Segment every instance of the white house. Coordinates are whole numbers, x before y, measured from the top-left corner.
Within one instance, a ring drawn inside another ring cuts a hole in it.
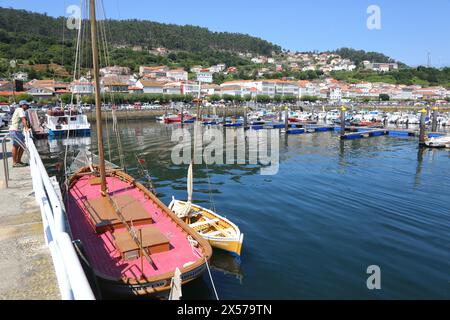
[[[216,64],[218,65],[214,65],[209,68],[209,71],[212,73],[218,73],[222,72],[226,69],[226,65],[224,64]],[[198,71],[200,71],[199,69]]]
[[[34,87],[36,88],[32,88],[26,93],[28,93],[33,96],[33,98],[37,100],[50,98],[53,97],[54,93],[54,91],[52,88],[42,87]]]
[[[179,95],[182,94],[182,82],[178,82],[169,82],[163,85],[163,90],[164,94],[175,94]]]
[[[332,87],[334,88],[330,88],[329,95],[329,99],[332,100],[336,100],[338,101],[342,99],[342,92],[341,88],[337,87]]]
[[[232,96],[242,95],[242,93],[241,86],[239,85],[227,85],[229,86],[221,87],[221,94],[224,95],[234,95]]]
[[[221,88],[219,85],[213,84],[202,84],[201,89],[202,96],[203,95],[209,96],[214,94],[218,94],[221,92]]]
[[[303,80],[301,80],[297,82],[297,83],[299,87],[299,97],[308,96],[319,97],[320,95],[320,90],[321,90],[320,86],[315,83],[309,81]]]
[[[188,72],[186,72],[183,68],[179,68],[177,69],[172,69],[167,71],[166,73],[166,77],[174,81],[187,81],[188,79]]]
[[[164,87],[165,83],[160,81],[145,80],[141,79],[136,82],[136,86],[137,88],[141,88],[143,91],[143,93],[156,94],[160,94],[164,93]]]
[[[202,82],[208,83],[212,83],[213,81],[213,73],[208,70],[209,69],[203,69],[198,72],[197,73],[197,81]]]
[[[189,94],[194,96],[198,96],[200,92],[200,86],[198,83],[190,81],[186,81],[181,84],[181,94],[187,95]]]
[[[139,75],[142,77],[148,77],[153,78],[162,77],[166,77],[169,70],[170,69],[166,66],[158,66],[154,67],[146,66],[140,66],[139,71]]]
[[[80,78],[78,81],[75,81],[70,84],[70,90],[73,94],[78,95],[90,95],[94,93],[94,87],[93,83],[84,78]]]

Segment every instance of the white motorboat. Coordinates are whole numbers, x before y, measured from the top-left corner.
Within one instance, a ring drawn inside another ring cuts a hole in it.
[[[425,143],[426,146],[432,148],[450,148],[450,136],[443,136],[441,137],[435,137],[431,138],[427,141]]]
[[[63,137],[71,134],[74,135],[90,135],[90,124],[87,119],[87,115],[83,114],[77,110],[70,110],[56,109],[54,110],[49,110],[46,115],[46,127],[47,127],[49,136],[58,136]]]

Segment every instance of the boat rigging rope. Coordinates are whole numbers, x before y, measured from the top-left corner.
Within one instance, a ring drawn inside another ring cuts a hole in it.
[[[109,131],[108,116],[106,111],[105,114],[105,124],[106,128],[105,129],[107,141],[108,154],[109,162],[113,163],[112,162],[111,153],[111,149],[110,138]]]
[[[141,162],[142,158],[141,160],[135,152],[134,154],[138,165],[138,169],[140,176],[144,176],[147,180],[147,186],[146,187],[151,190],[149,191],[156,195],[156,190],[153,184],[153,182],[148,170],[144,168]]]
[[[105,8],[103,1],[99,2],[98,1],[99,11],[102,15],[102,19],[99,20],[99,30],[101,42],[101,47],[103,55],[102,58],[104,58],[104,65],[110,68],[111,64],[110,61],[111,57],[108,45],[107,38],[107,28],[110,34],[109,26],[107,23]],[[122,169],[126,171],[125,167],[123,150],[120,135],[117,119],[114,108],[115,104],[115,98],[113,92],[109,92],[110,100],[112,107],[112,112],[111,110],[112,118],[112,129],[114,133],[118,149],[120,165]],[[110,149],[110,142],[108,125],[107,114],[106,119],[108,148]],[[110,155],[110,163],[111,161],[111,157]]]
[[[81,54],[80,50],[81,42],[81,34],[82,30],[81,26],[82,22],[82,17],[80,17],[80,21],[79,21],[76,45],[75,59],[74,66],[73,75],[73,79],[74,83],[76,81],[77,71],[77,64],[79,64],[81,59],[80,58]],[[66,143],[65,151],[64,156],[64,175],[66,179],[67,177],[67,157],[69,145],[69,143]],[[69,116],[69,120],[71,117],[72,110],[74,95],[74,90],[72,90],[70,103]],[[82,8],[83,2],[83,0],[80,0],[80,8]],[[67,130],[67,139],[69,138],[70,130]],[[81,65],[79,65],[79,71],[81,75]],[[67,184],[66,187],[68,187]]]
[[[121,140],[118,123],[116,115],[114,108],[112,111],[113,123],[113,132],[115,133],[116,137],[117,144],[119,155],[119,159],[121,168],[125,170],[124,156],[123,151]]]
[[[208,189],[210,200],[210,209],[215,212],[216,210],[215,203],[213,197],[211,185],[211,182],[209,172],[209,168],[206,162],[205,160],[206,174],[208,182]]]
[[[99,18],[97,22],[98,26],[99,40],[99,51],[100,64],[108,67],[110,66],[109,59],[109,55],[106,37],[105,27],[105,23],[106,17],[104,11],[103,3],[101,4],[97,2],[97,9],[96,7],[97,12],[103,13],[103,16]],[[112,162],[110,136],[109,129],[108,114],[105,110],[105,129],[106,137],[108,152],[109,162]],[[112,93],[110,93],[111,102],[114,104],[114,101]]]
[[[208,272],[211,282],[213,289],[215,294],[216,300],[220,300],[219,299],[216,288],[215,287],[215,286],[212,275],[210,270],[208,261],[207,260],[205,256],[204,261],[205,259],[205,263],[207,267]]]

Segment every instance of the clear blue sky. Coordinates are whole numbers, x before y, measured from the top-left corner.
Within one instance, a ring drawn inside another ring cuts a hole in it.
[[[203,0],[171,0],[167,1],[143,0],[103,0],[108,18],[120,19],[135,18],[168,23],[200,25],[214,31],[240,32],[260,37],[288,49],[302,51],[318,50],[322,51],[345,47],[380,52],[413,66],[427,63],[427,53],[430,52],[433,66],[450,66],[450,0],[339,0],[279,0],[275,1],[261,0],[229,0],[225,1]],[[59,16],[66,15],[65,8],[72,4],[80,4],[80,0],[0,0],[0,6],[17,8]],[[367,7],[373,3],[381,8],[381,30],[370,30],[366,28]]]

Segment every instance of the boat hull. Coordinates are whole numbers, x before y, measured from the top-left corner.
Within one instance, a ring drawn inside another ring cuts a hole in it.
[[[70,136],[85,136],[90,135],[91,131],[91,129],[89,128],[87,129],[77,129],[66,131],[68,130],[56,130],[48,129],[48,136],[53,137],[65,137],[69,133]]]
[[[202,237],[206,239],[210,244],[213,248],[220,249],[228,252],[235,255],[240,256],[241,254],[244,234],[241,233],[239,238],[227,239],[218,239],[213,237],[209,237],[206,235],[202,235]]]
[[[171,278],[153,281],[144,281],[140,283],[129,284],[124,282],[108,279],[97,275],[97,281],[102,293],[116,297],[145,296],[155,298],[160,298],[164,299],[168,297],[171,287]],[[181,275],[181,283],[184,285],[198,278],[202,273],[206,271],[206,264],[203,264],[194,269]]]

